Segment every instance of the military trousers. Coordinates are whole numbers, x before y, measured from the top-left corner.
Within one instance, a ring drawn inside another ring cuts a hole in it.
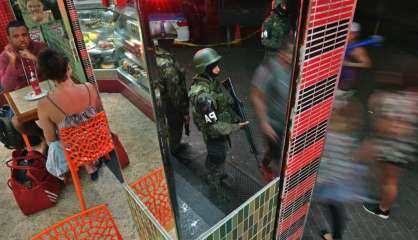
[[[184,124],[184,115],[179,111],[167,111],[166,115],[168,127],[168,134],[170,151],[174,154],[176,154],[180,147],[183,130]]]
[[[207,151],[207,156],[205,165],[209,171],[213,171],[219,170],[220,172],[222,168],[226,159],[227,153],[227,138],[225,137],[221,137],[219,138],[211,139],[207,139],[206,143]]]

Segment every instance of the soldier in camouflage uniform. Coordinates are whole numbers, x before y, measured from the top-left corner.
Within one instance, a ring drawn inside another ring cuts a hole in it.
[[[151,36],[154,40],[155,46],[156,61],[160,79],[157,85],[161,95],[161,100],[162,110],[165,114],[168,127],[168,134],[170,151],[175,156],[181,158],[181,153],[185,151],[186,145],[181,143],[182,134],[185,124],[189,124],[189,101],[188,97],[184,71],[178,64],[173,55],[163,48],[169,49],[172,45],[174,40],[177,36],[176,31],[171,23],[164,22],[159,25],[151,28]]]
[[[290,17],[289,17],[284,0],[275,0],[273,4],[274,8],[272,10],[270,14],[263,23],[261,31],[261,41],[262,45],[266,48],[265,56],[265,60],[276,57],[278,49],[279,49],[285,39],[288,39],[291,29]]]
[[[219,63],[221,56],[214,50],[210,48],[206,48],[198,51],[194,56],[193,63],[198,73],[193,78],[193,82],[189,91],[189,95],[192,106],[192,113],[193,119],[199,131],[201,131],[207,148],[207,156],[205,164],[209,172],[207,178],[211,187],[219,188],[223,175],[223,168],[227,152],[227,144],[229,140],[229,135],[233,132],[238,130],[246,126],[249,122],[240,122],[232,107],[233,101],[229,95],[223,93],[221,83],[217,78],[220,72]]]

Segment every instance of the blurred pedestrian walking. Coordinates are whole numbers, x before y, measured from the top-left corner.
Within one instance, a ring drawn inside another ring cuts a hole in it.
[[[373,157],[376,161],[379,170],[381,190],[381,198],[379,203],[366,203],[362,206],[367,212],[375,215],[383,219],[388,219],[390,215],[390,211],[398,195],[398,180],[402,169],[416,161],[418,114],[418,87],[416,78],[409,82],[403,82],[401,87],[394,91],[377,91],[371,97],[369,103],[369,110],[372,129],[372,136],[370,140],[373,144],[375,151]]]
[[[358,132],[360,128],[361,118],[359,108],[361,107],[358,103],[351,101],[344,101],[336,100],[334,104],[334,111],[330,121],[327,136],[327,142],[321,162],[318,178],[318,185],[316,192],[315,199],[327,207],[329,214],[328,220],[331,227],[331,231],[325,230],[321,231],[321,237],[326,240],[341,239],[346,226],[346,215],[344,207],[344,203],[358,201],[363,198],[365,194],[363,180],[367,173],[367,166],[355,157],[358,144]]]

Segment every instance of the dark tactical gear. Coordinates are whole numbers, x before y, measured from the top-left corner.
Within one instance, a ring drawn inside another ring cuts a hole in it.
[[[262,45],[266,48],[266,57],[268,58],[276,56],[277,51],[282,45],[289,37],[291,26],[290,19],[287,13],[280,9],[278,2],[280,3],[282,1],[276,1],[276,8],[272,10],[270,15],[265,19],[262,26],[261,37],[261,41]]]
[[[160,82],[157,83],[160,90],[162,103],[162,109],[164,112],[167,119],[168,128],[169,144],[171,150],[174,155],[179,150],[185,118],[183,118],[189,114],[189,101],[187,93],[184,70],[180,68],[174,58],[170,53],[159,47],[156,47],[156,60],[158,69],[160,76]]]
[[[193,107],[192,110],[193,119],[197,127],[202,132],[205,142],[209,139],[226,138],[234,131],[240,129],[238,124],[239,119],[232,108],[233,104],[233,101],[230,96],[223,93],[221,83],[213,78],[212,80],[209,76],[202,74],[194,76],[193,83],[189,92],[189,96]]]
[[[226,137],[222,137],[215,139],[209,139],[206,141],[207,153],[207,158],[205,164],[206,169],[207,168],[208,172],[207,176],[207,181],[211,190],[214,190],[220,197],[224,197],[222,193],[221,183],[222,179],[225,175],[224,170],[224,163],[227,156],[227,144]]]
[[[212,64],[219,61],[222,58],[214,49],[210,48],[205,48],[200,50],[194,55],[193,59],[193,63],[196,69],[199,74],[204,73],[207,67]]]
[[[229,135],[240,128],[238,123],[239,119],[233,110],[233,99],[228,95],[223,93],[222,86],[220,82],[210,75],[208,67],[213,65],[220,61],[221,57],[214,49],[206,48],[199,51],[194,55],[193,62],[198,74],[193,78],[193,82],[189,92],[189,97],[192,104],[192,114],[194,122],[200,132],[201,130],[207,149],[207,157],[205,165],[209,172],[207,178],[210,188],[219,192],[222,180],[224,164],[227,153],[227,144],[229,140]]]
[[[193,83],[189,91],[189,95],[192,105],[192,114],[194,122],[199,130],[202,132],[207,149],[207,158],[205,164],[209,172],[207,176],[209,184],[212,188],[219,189],[220,184],[223,173],[223,166],[226,158],[227,150],[227,144],[229,139],[229,135],[233,132],[239,130],[239,120],[232,108],[233,101],[229,95],[224,94],[220,82],[204,74],[198,74],[193,79]]]

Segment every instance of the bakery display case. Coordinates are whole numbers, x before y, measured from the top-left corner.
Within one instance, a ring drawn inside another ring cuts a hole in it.
[[[101,5],[100,1],[77,1],[76,5],[80,26],[86,47],[89,54],[96,78],[100,80],[119,79],[139,87],[143,90],[149,92],[149,86],[139,22],[138,13],[136,9],[132,7],[126,7],[122,9],[118,9],[112,6],[106,8]]]

